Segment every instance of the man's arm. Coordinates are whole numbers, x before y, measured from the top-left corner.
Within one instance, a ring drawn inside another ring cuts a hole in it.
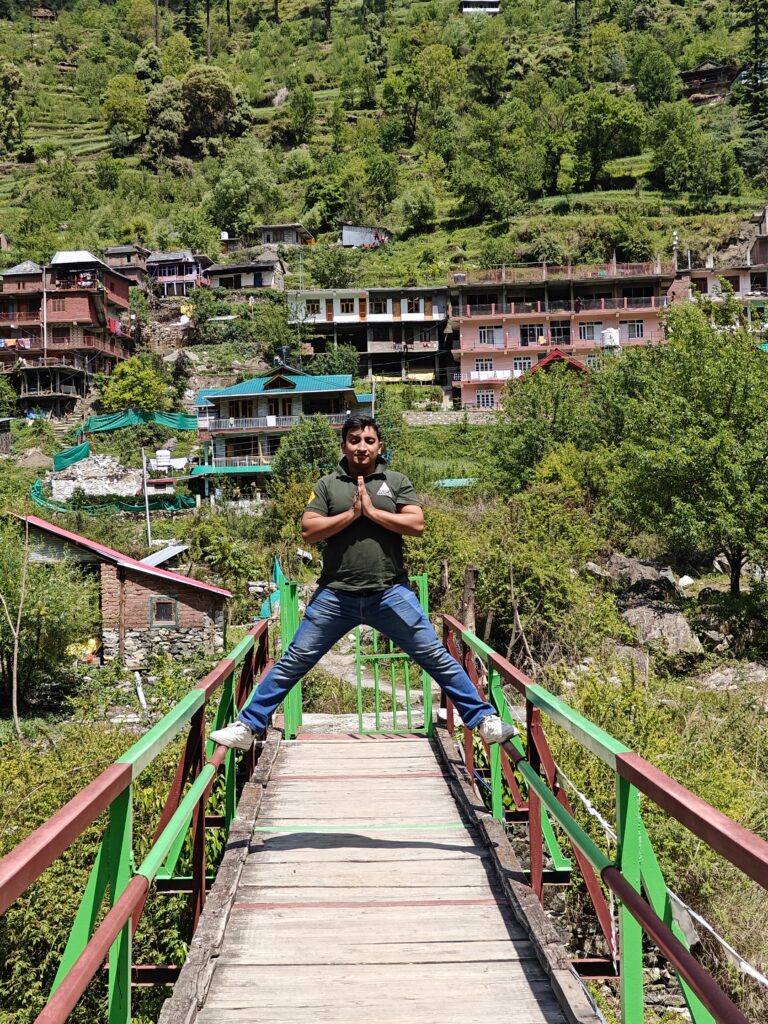
[[[373,504],[362,479],[358,477],[358,493],[356,497],[360,502],[363,515],[385,528],[402,535],[420,537],[424,530],[424,518],[422,508],[417,505],[397,505],[397,513],[392,513],[376,508]]]
[[[348,511],[332,516],[325,516],[313,510],[306,510],[303,515],[301,525],[303,541],[307,543],[319,543],[336,534],[348,526],[360,516],[360,510],[355,511],[355,504]],[[357,497],[354,502],[358,504]]]

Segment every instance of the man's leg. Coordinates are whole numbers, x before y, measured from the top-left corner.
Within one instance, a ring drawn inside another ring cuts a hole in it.
[[[242,743],[238,742],[237,724],[241,723],[252,733],[263,732],[276,709],[293,687],[345,633],[359,624],[359,616],[355,614],[360,602],[328,588],[322,588],[313,595],[298,629],[286,652],[275,664],[258,686],[252,699],[241,711],[234,725],[210,734],[212,740],[230,746],[250,745],[250,739],[241,728]]]
[[[440,686],[455,705],[464,723],[470,728],[476,728],[484,718],[497,715],[495,708],[481,699],[473,683],[463,668],[443,646],[413,592],[406,586],[394,586],[375,598],[369,598],[363,605],[367,624],[379,629],[424,669]]]

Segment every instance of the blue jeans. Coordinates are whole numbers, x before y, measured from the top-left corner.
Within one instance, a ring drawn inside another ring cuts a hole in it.
[[[496,714],[495,708],[480,698],[475,687],[463,668],[442,645],[413,592],[406,585],[395,585],[379,593],[365,596],[321,587],[313,595],[298,630],[285,653],[260,683],[253,698],[240,714],[238,718],[255,732],[263,732],[275,710],[293,687],[341,637],[361,624],[372,626],[389,638],[424,669],[434,679],[453,702],[464,723],[472,729],[485,717]]]

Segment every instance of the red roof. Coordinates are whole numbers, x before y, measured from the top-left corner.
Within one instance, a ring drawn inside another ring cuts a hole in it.
[[[588,372],[588,366],[558,348],[555,348],[529,370],[526,375],[545,369],[556,362],[563,362],[569,367],[582,372]]]
[[[170,580],[175,583],[230,598],[231,593],[226,589],[167,570],[148,565],[119,552],[35,516],[30,515],[19,517],[31,526],[58,537],[70,543],[90,551],[107,561],[141,574]]]

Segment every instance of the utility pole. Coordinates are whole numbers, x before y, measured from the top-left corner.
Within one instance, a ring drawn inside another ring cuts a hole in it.
[[[145,513],[146,519],[147,541],[148,546],[151,547],[152,543],[149,504],[147,486],[147,467],[146,452],[144,446],[142,448],[143,489],[144,493]]]
[[[43,323],[43,333],[44,357],[47,357],[47,290],[46,286],[47,268],[44,264],[42,270],[42,284],[43,292],[42,301]]]

